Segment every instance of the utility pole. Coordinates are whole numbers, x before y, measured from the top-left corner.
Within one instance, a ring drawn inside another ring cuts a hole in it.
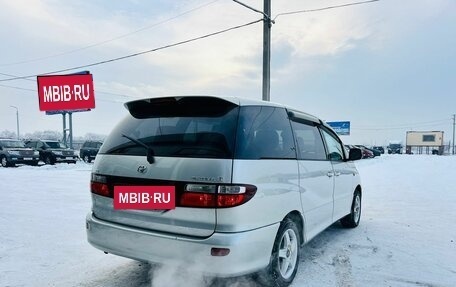
[[[452,149],[452,154],[455,155],[455,134],[456,118],[456,114],[453,114],[453,134]]]
[[[245,4],[238,0],[232,0],[235,2],[253,11],[263,15],[264,22],[263,29],[263,66],[262,89],[262,99],[265,101],[270,101],[270,69],[271,47],[271,28],[273,23],[274,25],[274,20],[271,19],[271,0],[264,0],[264,11],[261,11],[254,8]]]
[[[270,69],[271,47],[271,29],[272,25],[271,14],[271,0],[264,0],[264,13],[263,36],[263,74],[262,97],[263,101],[270,101]]]
[[[18,108],[15,106],[9,106],[16,109],[16,113],[17,125],[17,139],[20,139],[19,132],[19,117]]]

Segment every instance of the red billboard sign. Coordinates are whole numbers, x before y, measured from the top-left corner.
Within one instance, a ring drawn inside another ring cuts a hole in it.
[[[39,105],[40,111],[63,111],[87,109],[91,109],[95,108],[95,100],[93,82],[93,78],[91,74],[74,74],[72,75],[63,75],[41,76],[37,76],[38,87]]]

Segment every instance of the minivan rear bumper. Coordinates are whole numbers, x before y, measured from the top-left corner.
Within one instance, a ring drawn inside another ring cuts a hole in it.
[[[229,277],[252,273],[266,267],[269,263],[275,237],[279,227],[279,223],[248,231],[235,233],[222,233],[216,232],[208,238],[199,239],[188,237],[168,235],[100,220],[90,213],[86,217],[86,225],[88,240],[91,245],[103,251],[132,259],[182,267],[211,276]],[[212,256],[210,250],[214,248],[230,248],[230,253],[225,256]]]

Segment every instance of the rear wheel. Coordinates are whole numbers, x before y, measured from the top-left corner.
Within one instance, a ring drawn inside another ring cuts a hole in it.
[[[351,212],[340,220],[341,223],[344,227],[351,228],[357,227],[359,225],[361,214],[361,194],[358,190],[354,194],[354,195],[351,208]]]
[[[284,287],[290,285],[296,274],[299,262],[300,232],[295,222],[288,218],[281,223],[281,224],[275,240],[269,266],[264,270],[258,274],[258,278],[261,284],[265,286]]]

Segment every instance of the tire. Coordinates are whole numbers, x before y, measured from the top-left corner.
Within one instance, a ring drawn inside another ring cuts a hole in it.
[[[265,286],[278,287],[286,287],[292,282],[296,274],[299,265],[301,236],[298,228],[295,222],[288,218],[286,218],[281,224],[275,239],[269,265],[266,269],[257,274],[257,278],[260,283]]]
[[[55,164],[55,160],[51,157],[53,156],[47,155],[46,155],[44,159],[45,164],[53,165]]]
[[[351,207],[351,212],[340,220],[340,222],[344,227],[349,228],[354,228],[358,226],[360,221],[361,215],[362,206],[361,202],[361,194],[359,191],[355,191]]]
[[[0,160],[2,167],[9,167],[10,165],[10,164],[7,159],[6,156],[1,156]]]
[[[38,166],[38,161],[34,161],[29,164],[32,166]]]

